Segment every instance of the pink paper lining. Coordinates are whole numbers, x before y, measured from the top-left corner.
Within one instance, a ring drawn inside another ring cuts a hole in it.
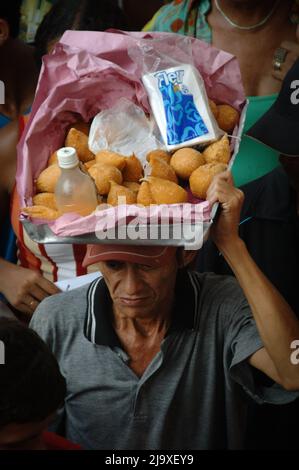
[[[179,53],[183,36],[167,33],[88,32],[67,31],[56,46],[52,54],[45,57],[30,118],[18,147],[17,184],[21,207],[31,205],[34,192],[34,181],[46,166],[49,156],[64,144],[66,127],[81,116],[86,122],[101,110],[113,106],[121,97],[125,97],[142,107],[145,111],[149,111],[147,96],[140,80],[140,72],[128,55],[128,49],[136,44],[141,38],[163,38],[163,49],[169,47],[172,53],[178,48]],[[246,99],[243,88],[237,58],[196,39],[192,39],[193,60],[204,79],[208,95],[217,102],[230,104],[239,110],[243,108]],[[69,213],[48,224],[56,235],[72,236],[95,232],[107,219],[107,214],[103,212],[83,218]],[[198,213],[202,213],[202,221],[209,221],[209,207],[206,201],[191,205],[193,217]],[[117,224],[126,222],[127,215],[123,207],[110,209],[109,215]],[[176,205],[180,212],[179,218],[188,213],[190,204]],[[148,211],[146,218],[142,209],[133,206],[132,211],[142,218],[149,220]],[[157,217],[161,216],[161,210],[157,205]],[[38,225],[43,221],[31,220]]]
[[[201,224],[210,220],[210,207],[208,201],[197,204],[187,204],[159,205],[148,207],[140,207],[136,205],[121,205],[116,207],[112,207],[103,211],[98,211],[86,217],[79,217],[74,214],[66,214],[55,221],[48,223],[51,229],[57,236],[73,236],[109,230],[116,226],[120,227],[126,225],[133,220],[138,220],[138,225],[145,225],[157,223],[161,225],[165,224],[186,223]],[[87,231],[85,227],[92,227],[92,231]]]

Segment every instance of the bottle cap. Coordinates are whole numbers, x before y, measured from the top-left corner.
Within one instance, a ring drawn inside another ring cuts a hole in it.
[[[63,168],[68,169],[76,167],[79,163],[79,161],[77,153],[75,148],[71,147],[62,147],[64,148],[60,148],[57,152],[57,155],[59,167]]]

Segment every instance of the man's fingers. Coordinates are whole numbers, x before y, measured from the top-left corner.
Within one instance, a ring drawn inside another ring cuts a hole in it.
[[[18,306],[18,311],[22,312],[23,313],[28,315],[28,314],[32,315],[33,313],[33,311],[25,304],[23,303]]]
[[[220,181],[225,181],[229,184],[233,184],[233,180],[232,178],[231,171],[229,170],[225,170],[227,171],[224,171],[215,175],[213,178],[212,183],[219,180]]]
[[[218,181],[211,187],[209,189],[207,193],[207,199],[211,206],[216,202],[220,202],[221,204],[228,203],[232,202],[238,204],[243,202],[244,196],[243,192],[237,188],[231,186],[227,184],[222,184]]]
[[[214,176],[210,185],[207,192],[208,193],[218,187],[226,187],[226,186],[230,188],[234,186],[233,179],[230,171],[228,169],[227,171],[219,173]]]
[[[225,172],[227,176],[227,182],[230,186],[234,186],[234,182],[232,174],[230,170],[228,170]]]
[[[32,300],[32,304],[30,305],[26,303],[22,302],[22,303],[18,305],[17,310],[28,315],[32,316],[34,312],[37,307],[38,303],[37,301],[33,301],[33,298]]]
[[[40,286],[36,284],[32,286],[32,287],[30,290],[30,295],[39,302],[40,302],[50,295],[43,289]]]
[[[43,277],[40,277],[37,282],[38,286],[48,295],[53,295],[58,293],[61,292],[59,288],[54,284]]]

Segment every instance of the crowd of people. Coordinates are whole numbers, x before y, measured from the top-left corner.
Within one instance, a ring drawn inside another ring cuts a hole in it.
[[[296,280],[299,263],[299,144],[297,133],[299,106],[292,98],[299,75],[299,2],[292,0],[184,0],[148,2],[148,10],[135,17],[129,13],[136,2],[57,0],[39,25],[33,46],[18,39],[19,32],[21,0],[0,3],[0,78],[5,84],[5,103],[0,105],[0,159],[2,164],[0,178],[0,339],[6,346],[6,362],[0,375],[0,449],[233,449],[254,448],[297,449],[296,418],[299,408],[299,366],[291,361],[291,344],[299,338],[299,305]],[[196,37],[237,57],[245,92],[249,102],[240,148],[232,170],[216,175],[206,195],[211,206],[219,201],[220,211],[211,229],[209,239],[199,252],[172,247],[97,245],[56,245],[55,250],[31,240],[19,222],[18,188],[15,182],[17,156],[16,147],[30,113],[43,56],[49,54],[66,30],[94,31],[138,29],[148,20],[144,31],[170,32]],[[63,294],[55,284],[63,278],[87,273],[90,269],[100,271],[101,276],[90,284]]]

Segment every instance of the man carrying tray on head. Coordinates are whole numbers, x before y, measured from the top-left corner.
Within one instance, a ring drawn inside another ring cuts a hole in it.
[[[234,187],[230,173],[225,171],[215,177],[208,191],[208,199],[211,204],[219,200],[222,208],[218,220],[212,227],[211,234],[217,246],[234,271],[236,278],[191,272],[187,267],[197,253],[173,247],[151,247],[115,245],[90,245],[85,259],[86,266],[97,262],[103,277],[84,287],[45,299],[38,308],[30,324],[48,344],[56,356],[67,383],[67,396],[56,429],[63,425],[65,436],[89,449],[234,449],[243,447],[248,404],[245,391],[257,402],[283,403],[290,402],[298,396],[299,384],[299,367],[294,360],[293,340],[299,339],[299,323],[291,309],[254,263],[238,233],[239,216],[243,200],[243,193]],[[267,387],[258,381],[255,371],[258,369],[269,378]]]

